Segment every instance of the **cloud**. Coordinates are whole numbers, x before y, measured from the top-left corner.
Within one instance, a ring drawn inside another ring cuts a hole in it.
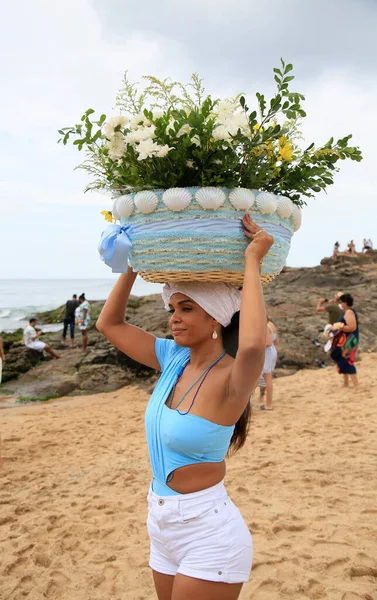
[[[376,71],[377,38],[375,34],[377,21],[377,5],[374,1],[358,0],[319,0],[305,3],[300,0],[265,0],[261,2],[246,0],[192,0],[188,2],[146,0],[140,4],[126,0],[93,0],[92,4],[100,18],[103,35],[108,41],[124,39],[133,31],[145,31],[151,36],[159,35],[169,40],[179,40],[194,63],[208,80],[234,76],[234,71],[238,72],[238,77],[264,80],[281,55],[296,64],[300,76],[311,77],[331,64],[336,68],[346,66],[359,71]]]
[[[327,196],[322,194],[305,209],[303,228],[294,238],[288,264],[317,264],[322,256],[331,252],[334,238],[355,239],[373,235],[373,231],[364,231],[376,215],[372,177],[375,170],[375,107],[377,103],[377,90],[375,74],[377,3],[364,0],[304,3],[297,0],[254,2],[247,0],[193,0],[189,3],[166,0],[135,3],[128,0],[67,0],[63,3],[17,0],[4,6],[0,30],[1,82],[0,166],[2,183],[0,187],[0,238],[5,246],[12,249],[9,260],[0,264],[0,276],[64,276],[82,276],[83,269],[92,277],[104,277],[107,270],[97,257],[96,245],[103,223],[99,210],[110,206],[108,197],[81,193],[87,182],[85,173],[72,170],[85,157],[73,148],[57,145],[57,128],[75,123],[89,106],[100,112],[110,113],[125,69],[136,79],[148,73],[163,77],[170,76],[184,80],[195,70],[205,77],[207,89],[215,95],[233,95],[242,89],[252,97],[257,89],[272,91],[272,70],[281,56],[294,63],[297,77],[292,86],[306,94],[308,118],[304,121],[303,132],[306,138],[321,143],[333,134],[339,137],[351,132],[366,157],[362,164],[346,163]],[[15,239],[15,231],[25,245]]]

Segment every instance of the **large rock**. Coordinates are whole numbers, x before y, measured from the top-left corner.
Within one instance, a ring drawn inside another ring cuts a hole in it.
[[[40,362],[42,358],[49,359],[42,356],[40,352],[26,348],[23,344],[13,344],[6,353],[6,359],[3,365],[2,381],[4,383],[16,378],[21,374],[26,373]]]
[[[65,396],[71,393],[75,390],[79,389],[79,384],[77,375],[71,376],[58,375],[54,376],[45,375],[43,379],[40,379],[39,376],[33,377],[31,374],[29,377],[25,376],[17,381],[8,383],[6,388],[7,393],[12,392],[24,401],[29,400],[43,400]]]
[[[279,353],[277,375],[291,374],[301,368],[318,368],[321,363],[333,364],[321,347],[315,346],[311,341],[317,338],[327,321],[325,313],[316,313],[316,305],[319,297],[332,297],[337,290],[353,294],[360,319],[360,351],[377,351],[377,250],[364,255],[350,256],[344,255],[323,260],[320,266],[312,268],[284,268],[280,276],[264,289],[268,314],[278,327],[281,343],[278,349]],[[63,357],[59,360],[40,360],[41,354],[33,354],[20,344],[21,332],[4,336],[6,359],[4,366],[6,390],[18,395],[42,397],[50,393],[55,395],[79,392],[108,391],[136,382],[150,391],[158,376],[154,370],[139,364],[112,346],[92,325],[89,331],[88,353],[84,354],[79,348],[73,349],[60,347],[61,333],[47,334],[42,338],[60,351]],[[168,318],[159,295],[140,298],[131,297],[126,316],[127,323],[141,327],[160,337],[169,337]],[[92,302],[93,321],[100,312],[103,302]],[[41,321],[52,322],[55,312],[42,315]],[[79,332],[76,343],[80,343]]]
[[[86,392],[109,391],[113,391],[127,385],[134,383],[135,378],[132,372],[113,365],[98,365],[89,365],[81,367],[78,373],[78,380],[80,389]]]

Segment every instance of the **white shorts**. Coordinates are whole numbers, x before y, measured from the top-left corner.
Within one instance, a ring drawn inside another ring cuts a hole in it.
[[[30,342],[27,346],[28,348],[42,352],[43,352],[44,349],[46,345],[45,343],[37,340]]]
[[[178,573],[194,578],[231,584],[248,581],[252,565],[253,548],[251,535],[239,511],[227,495],[223,481],[214,486],[195,493],[166,496],[159,496],[150,489],[148,496],[148,513],[147,526],[151,544],[149,566],[157,572],[174,576]]]

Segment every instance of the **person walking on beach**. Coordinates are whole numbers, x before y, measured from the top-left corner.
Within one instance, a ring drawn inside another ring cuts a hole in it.
[[[75,347],[75,341],[74,343],[75,333],[75,310],[79,305],[76,294],[73,294],[72,299],[67,301],[65,306],[59,314],[58,321],[60,321],[63,311],[65,312],[64,317],[63,324],[62,345],[66,345],[66,336],[69,327],[70,333],[71,347]]]
[[[36,317],[32,317],[29,321],[29,325],[25,327],[23,334],[24,343],[27,348],[41,352],[45,351],[49,354],[56,359],[62,358],[51,347],[51,346],[39,340],[39,337],[44,333],[41,331],[36,332],[35,328],[37,321]]]
[[[265,395],[266,397],[266,403],[260,406],[260,410],[273,410],[272,402],[273,394],[273,371],[275,370],[277,359],[277,351],[276,347],[279,343],[279,339],[277,329],[273,322],[267,316],[267,331],[266,340],[265,359],[262,374],[259,381],[260,397],[260,402]]]
[[[149,333],[124,321],[126,307],[137,274],[129,267],[128,272],[120,276],[97,321],[97,328],[119,349],[133,359],[162,373],[147,406],[145,427],[153,476],[148,497],[148,514],[147,527],[151,542],[150,559],[154,582],[159,600],[186,600],[191,597],[200,600],[236,600],[239,596],[243,583],[248,580],[252,562],[252,540],[250,532],[239,511],[228,497],[224,484],[226,453],[240,449],[245,442],[250,414],[250,396],[257,386],[264,361],[267,322],[259,271],[260,262],[271,247],[273,238],[253,223],[247,214],[242,221],[246,237],[251,240],[245,252],[245,271],[242,298],[237,287],[222,283],[181,282],[165,284],[162,294],[165,308],[171,313],[169,323],[174,339],[157,338]],[[233,357],[227,351],[238,339],[238,348]]]
[[[87,330],[90,322],[90,303],[86,300],[84,292],[79,296],[78,317],[78,325],[82,335],[82,351],[86,353],[88,341]]]
[[[349,387],[349,375],[355,388],[358,388],[358,382],[357,371],[355,365],[355,361],[356,353],[359,342],[359,324],[357,312],[353,307],[354,300],[351,294],[343,294],[339,299],[344,311],[344,315],[340,318],[338,322],[333,325],[333,330],[338,330],[339,332],[333,339],[332,348],[330,354],[331,358],[337,363],[338,372],[343,375],[344,383],[344,387]]]

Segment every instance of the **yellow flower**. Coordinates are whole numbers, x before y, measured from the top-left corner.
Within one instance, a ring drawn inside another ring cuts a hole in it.
[[[107,210],[104,210],[103,212],[102,210],[100,214],[104,216],[105,220],[108,222],[113,223],[114,220],[111,212]]]
[[[280,147],[278,156],[278,160],[290,162],[292,160],[293,148],[291,144],[287,139],[286,136],[281,136],[279,139],[279,143]]]
[[[288,142],[285,146],[281,147],[280,151],[278,156],[279,160],[290,162],[292,159],[292,155],[293,151],[292,147]]]
[[[258,124],[255,124],[253,129],[255,130],[253,131],[258,131],[261,127],[261,125],[257,123]]]

